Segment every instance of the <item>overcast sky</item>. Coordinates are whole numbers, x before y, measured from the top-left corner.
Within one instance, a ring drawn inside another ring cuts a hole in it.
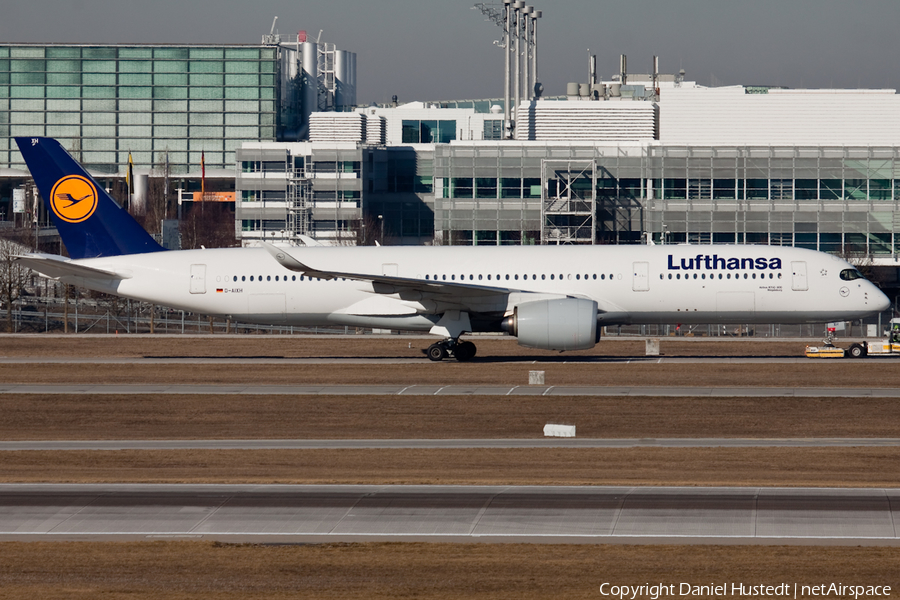
[[[533,0],[545,17],[539,22],[539,70],[547,95],[564,94],[567,81],[587,81],[589,53],[598,55],[600,77],[607,79],[618,70],[618,56],[626,53],[630,72],[649,72],[653,55],[660,56],[661,72],[674,73],[683,68],[689,79],[704,85],[754,84],[817,88],[900,88],[900,0],[755,0],[744,2],[709,0]],[[305,29],[315,38],[321,28],[323,40],[358,54],[358,102],[387,102],[394,93],[403,101],[497,97],[502,95],[503,52],[491,43],[500,38],[500,28],[484,19],[471,0],[336,0],[320,1],[242,0],[5,0],[0,8],[0,43],[258,43],[278,15],[277,32],[290,35]]]

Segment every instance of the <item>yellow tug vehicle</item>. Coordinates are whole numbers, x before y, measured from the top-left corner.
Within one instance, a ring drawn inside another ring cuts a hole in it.
[[[833,345],[834,335],[834,328],[829,327],[827,336],[822,346],[807,346],[805,355],[810,358],[843,358],[847,356],[854,358],[861,358],[869,356],[900,356],[900,318],[895,318],[890,320],[890,329],[883,341],[853,343],[847,350]]]
[[[844,349],[830,344],[826,342],[826,343],[820,346],[807,346],[806,348],[805,355],[809,358],[844,358],[847,354]]]

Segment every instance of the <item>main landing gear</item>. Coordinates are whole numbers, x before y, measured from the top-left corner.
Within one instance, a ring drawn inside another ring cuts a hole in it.
[[[430,360],[435,361],[440,361],[451,356],[460,362],[466,362],[472,359],[476,354],[476,347],[474,343],[466,341],[461,342],[457,339],[449,339],[433,344],[423,351]]]

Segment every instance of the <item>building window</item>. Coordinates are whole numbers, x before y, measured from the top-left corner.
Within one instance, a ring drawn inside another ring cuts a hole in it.
[[[451,196],[453,198],[473,198],[473,178],[463,178],[455,177],[450,179],[452,183]]]
[[[497,198],[497,178],[475,178],[476,188],[476,198],[493,199]]]
[[[402,120],[402,143],[447,143],[456,139],[456,120],[451,120],[443,121],[433,120],[419,121],[421,120]]]
[[[503,140],[503,120],[484,120],[484,140]]]

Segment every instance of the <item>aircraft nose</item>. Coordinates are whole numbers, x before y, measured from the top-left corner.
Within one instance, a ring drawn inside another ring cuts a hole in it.
[[[883,312],[887,310],[891,307],[891,301],[881,290],[874,286],[873,287],[871,300],[872,304],[879,312]]]

